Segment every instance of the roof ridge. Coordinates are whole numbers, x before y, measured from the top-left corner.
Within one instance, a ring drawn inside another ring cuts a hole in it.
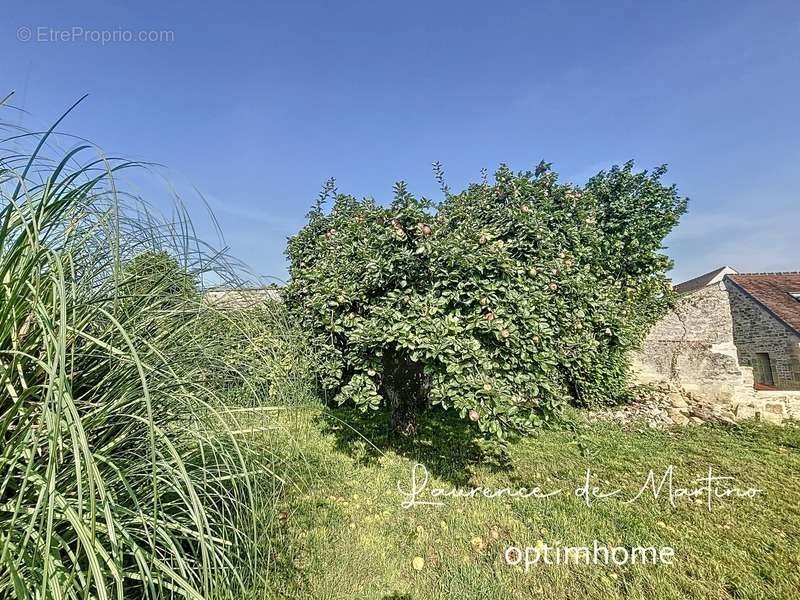
[[[728,275],[734,277],[743,275],[747,276],[748,275],[800,275],[800,271],[773,271],[771,272],[741,272]]]
[[[675,291],[681,294],[695,291],[719,282],[723,279],[726,274],[732,274],[738,272],[727,264],[723,266],[688,280],[682,282],[674,286]]]

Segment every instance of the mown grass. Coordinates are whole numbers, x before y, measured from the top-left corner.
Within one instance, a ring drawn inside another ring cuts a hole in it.
[[[730,429],[703,426],[662,432],[595,425],[578,432],[548,431],[512,446],[509,466],[481,461],[479,451],[464,440],[456,423],[426,424],[418,439],[394,444],[384,435],[384,424],[366,421],[356,413],[305,411],[284,419],[283,459],[289,462],[302,447],[306,471],[317,475],[315,486],[290,490],[279,507],[283,512],[275,533],[276,562],[269,592],[258,592],[271,597],[337,598],[750,598],[795,598],[800,585],[800,431],[793,427],[746,426]],[[735,477],[738,486],[763,489],[755,499],[716,500],[710,513],[702,500],[676,500],[676,506],[651,494],[630,504],[614,497],[588,505],[570,493],[580,484],[588,467],[597,475],[592,482],[605,490],[622,487],[629,499],[644,483],[650,468],[660,474],[674,464],[676,486],[685,485],[712,467],[715,474]],[[506,564],[502,554],[507,546],[590,545],[595,539],[613,546],[672,546],[676,552],[673,565],[599,566],[533,566],[527,573],[520,567]],[[541,485],[543,489],[564,488],[568,493],[548,500],[464,498],[449,500],[446,506],[402,509],[398,481],[407,489],[413,463],[425,463],[432,474],[431,486],[488,486],[496,488]],[[415,556],[425,559],[421,571],[412,567]]]

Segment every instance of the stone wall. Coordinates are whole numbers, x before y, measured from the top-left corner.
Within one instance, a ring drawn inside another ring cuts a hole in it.
[[[800,337],[731,282],[724,282],[727,289],[731,313],[733,317],[733,340],[737,349],[738,362],[743,366],[754,368],[756,381],[765,381],[755,353],[768,353],[775,386],[782,390],[800,390]]]
[[[728,293],[723,283],[696,290],[681,297],[676,307],[654,326],[648,335],[640,351],[633,356],[634,369],[638,380],[643,383],[666,382],[684,389],[702,400],[720,404],[732,404],[751,400],[753,396],[752,369],[739,366],[737,351],[734,344],[733,323]]]
[[[753,398],[749,400],[742,400],[735,403],[734,412],[737,420],[756,418],[773,423],[779,424],[785,419],[800,420],[800,391],[756,391]]]
[[[695,341],[712,344],[733,343],[733,325],[727,291],[723,284],[705,287],[680,297],[674,310],[665,315],[653,328],[647,338],[660,341],[667,340]]]

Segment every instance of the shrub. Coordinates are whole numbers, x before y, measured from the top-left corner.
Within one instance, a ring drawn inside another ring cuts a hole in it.
[[[502,439],[510,432],[525,432],[557,416],[565,403],[586,404],[623,399],[626,389],[627,351],[638,342],[669,301],[668,258],[660,252],[663,241],[687,206],[672,187],[661,182],[665,169],[634,173],[632,162],[598,174],[584,186],[562,184],[544,162],[533,172],[514,173],[502,166],[491,183],[485,180],[457,194],[446,193],[440,205],[413,197],[402,182],[396,185],[390,206],[337,193],[330,181],[301,231],[288,242],[291,281],[286,293],[287,302],[314,350],[321,384],[340,404],[350,400],[363,409],[389,406],[394,429],[413,431],[417,411],[428,403],[457,411],[490,437]],[[333,197],[333,207],[325,214],[322,204]]]
[[[302,336],[288,321],[285,307],[282,302],[264,302],[247,308],[202,311],[196,324],[202,335],[209,343],[203,346],[202,363],[206,365],[205,381],[215,389],[230,391],[225,403],[242,406],[287,405],[301,405],[313,402],[313,374]]]
[[[156,295],[165,309],[177,305],[185,304],[187,300],[196,302],[199,298],[197,278],[178,262],[177,258],[164,250],[150,251],[138,253],[124,265],[116,288],[118,297],[126,301],[135,301],[142,298],[149,298]]]

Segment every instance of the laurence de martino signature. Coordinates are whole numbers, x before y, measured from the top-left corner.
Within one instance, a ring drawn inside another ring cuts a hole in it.
[[[710,465],[705,475],[691,479],[688,484],[682,485],[677,481],[674,466],[670,465],[657,474],[655,469],[650,469],[644,477],[641,486],[630,492],[618,487],[605,488],[592,483],[593,474],[590,468],[586,469],[585,475],[575,488],[563,488],[545,489],[540,486],[511,488],[507,487],[497,488],[482,486],[467,488],[445,488],[429,486],[430,475],[424,464],[416,463],[411,470],[407,486],[398,481],[397,488],[402,498],[401,507],[407,509],[422,506],[444,506],[448,500],[459,498],[466,499],[480,497],[490,499],[503,498],[545,500],[570,494],[580,498],[589,506],[596,502],[613,498],[626,503],[632,503],[646,497],[657,499],[665,498],[673,508],[681,500],[704,499],[707,510],[711,511],[715,502],[734,499],[753,499],[764,491],[751,487],[740,487],[734,477],[714,474]]]

